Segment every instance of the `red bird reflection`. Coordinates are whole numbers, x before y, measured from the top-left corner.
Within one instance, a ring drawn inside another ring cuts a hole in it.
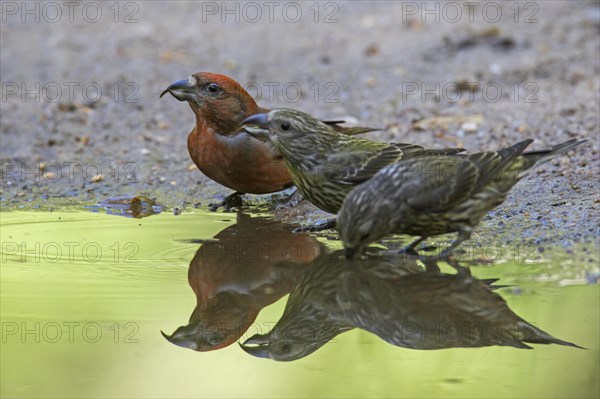
[[[319,254],[325,253],[326,247],[312,236],[291,233],[292,226],[264,217],[253,217],[243,214],[238,214],[237,223],[221,231],[211,240],[202,244],[191,261],[187,277],[198,301],[187,325],[180,327],[171,335],[163,334],[171,343],[198,351],[209,351],[223,348],[237,341],[253,323],[261,309],[273,303],[291,291],[304,271]]]

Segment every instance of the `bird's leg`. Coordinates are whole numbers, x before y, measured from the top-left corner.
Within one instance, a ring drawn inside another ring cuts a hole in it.
[[[295,188],[293,193],[290,194],[286,200],[286,205],[289,206],[294,207],[304,199],[303,195],[300,192],[297,188]]]
[[[450,246],[440,253],[439,256],[444,259],[449,257],[456,247],[466,240],[470,239],[473,230],[469,227],[467,228],[461,228],[459,229],[457,238],[452,242]]]
[[[452,253],[456,247],[466,240],[470,239],[472,232],[472,228],[461,228],[459,230],[457,238],[453,241],[449,247],[442,251],[437,255],[426,257],[421,258],[422,261],[433,259],[442,260],[447,260]]]
[[[452,267],[457,271],[457,275],[459,276],[466,277],[471,277],[471,273],[469,268],[461,265],[459,263],[456,259],[452,258],[448,258],[450,259],[446,259],[446,263]]]
[[[222,199],[224,200],[220,203],[216,203],[209,204],[209,211],[214,212],[221,207],[224,207],[224,212],[228,212],[234,207],[241,207],[243,203],[242,198],[244,193],[237,191]]]
[[[324,222],[310,226],[300,227],[293,230],[294,234],[295,233],[316,232],[329,229],[334,229],[336,226],[336,218],[331,218],[333,219],[329,219]]]
[[[438,264],[436,260],[424,258],[423,263],[425,267],[426,272],[432,273],[439,274],[441,271]]]
[[[421,237],[414,241],[410,244],[404,247],[397,252],[402,253],[416,253],[416,251],[414,249],[417,245],[426,239],[427,239],[427,236],[421,236]]]

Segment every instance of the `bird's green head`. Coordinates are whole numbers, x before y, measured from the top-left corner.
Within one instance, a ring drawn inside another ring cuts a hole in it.
[[[308,114],[297,110],[281,108],[282,109],[275,109],[267,113],[257,114],[248,118],[243,121],[241,126],[247,133],[256,138],[269,141],[279,150],[284,154],[297,154],[316,153],[320,151],[327,138],[335,138],[339,134],[331,127]]]

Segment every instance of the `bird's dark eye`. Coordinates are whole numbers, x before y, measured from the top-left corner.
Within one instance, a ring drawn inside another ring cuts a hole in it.
[[[281,351],[284,353],[289,353],[291,349],[289,345],[288,344],[284,344],[283,346],[282,344]]]
[[[288,122],[282,122],[281,124],[281,128],[284,132],[285,131],[289,130],[291,126],[290,125]]]
[[[208,340],[211,345],[215,345],[221,342],[222,340],[222,338],[220,334],[218,333],[212,333],[208,339]]]
[[[208,87],[208,91],[212,93],[216,93],[219,89],[219,86],[216,84],[214,83],[210,83]]]

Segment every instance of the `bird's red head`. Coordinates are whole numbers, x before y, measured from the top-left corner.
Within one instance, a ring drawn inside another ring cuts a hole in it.
[[[197,122],[205,125],[220,134],[230,134],[239,130],[239,126],[244,119],[255,114],[263,111],[244,88],[234,80],[224,75],[207,72],[198,72],[185,79],[172,83],[160,96],[168,92],[181,101],[187,101],[197,117]]]

